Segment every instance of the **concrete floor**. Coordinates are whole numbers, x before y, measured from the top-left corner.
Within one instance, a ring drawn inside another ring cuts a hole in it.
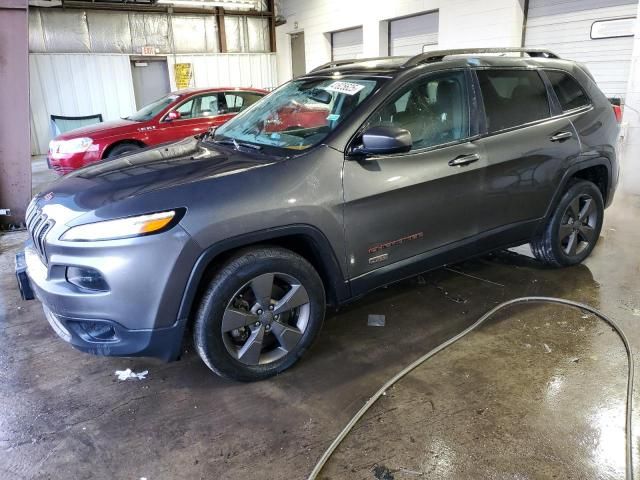
[[[48,325],[38,302],[21,302],[13,279],[13,257],[26,235],[12,232],[0,238],[0,478],[170,479],[174,478],[275,479],[305,478],[328,444],[376,389],[409,362],[462,330],[495,304],[522,295],[556,295],[588,303],[618,320],[640,352],[640,258],[638,248],[640,197],[619,197],[608,211],[600,243],[585,265],[559,270],[543,268],[525,254],[528,248],[499,253],[433,272],[378,291],[328,317],[316,344],[296,367],[275,379],[255,384],[232,383],[212,375],[189,346],[181,362],[166,364],[154,360],[93,357],[76,351],[57,338]],[[558,306],[525,306],[501,313],[483,328],[432,359],[394,387],[355,428],[319,477],[336,479],[501,478],[618,479],[624,474],[624,406],[626,362],[622,345],[611,329],[590,316]],[[118,382],[113,372],[127,368],[150,371],[147,380]],[[367,314],[386,314],[386,327],[367,327]]]

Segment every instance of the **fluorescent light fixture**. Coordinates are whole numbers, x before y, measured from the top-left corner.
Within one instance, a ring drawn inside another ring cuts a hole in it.
[[[158,0],[156,4],[176,5],[194,7],[224,7],[222,8],[231,7],[254,7],[255,3],[251,1],[218,1],[196,0]]]

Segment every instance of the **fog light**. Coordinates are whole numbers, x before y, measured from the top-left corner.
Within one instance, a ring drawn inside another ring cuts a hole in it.
[[[86,341],[114,342],[119,340],[114,327],[107,322],[102,321],[66,320],[66,326]]]
[[[92,337],[93,339],[107,341],[116,339],[115,329],[110,325],[106,323],[102,322],[90,322],[86,321],[81,323],[86,333]]]
[[[100,272],[92,268],[80,267],[67,267],[66,272],[66,278],[68,282],[80,288],[97,291],[108,291],[108,285]]]

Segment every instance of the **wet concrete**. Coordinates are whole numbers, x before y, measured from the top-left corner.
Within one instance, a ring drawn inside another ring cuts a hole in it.
[[[463,329],[498,302],[524,295],[554,295],[588,303],[620,321],[636,350],[640,351],[640,256],[637,250],[640,197],[619,197],[608,213],[598,246],[585,265],[561,270],[543,268],[525,254],[526,248],[494,254],[430,273],[373,293],[353,305],[329,315],[319,339],[301,363],[276,379],[254,384],[237,384],[212,375],[189,347],[181,362],[169,364],[147,359],[96,358],[73,350],[52,333],[37,302],[20,302],[13,278],[13,255],[25,237],[17,232],[0,237],[0,478],[164,478],[278,479],[305,478],[322,452],[362,404],[387,379],[417,357]],[[579,312],[556,306],[524,306],[500,313],[485,327],[446,350],[402,380],[366,415],[329,463],[319,478],[369,479],[458,478],[622,478],[624,471],[624,406],[626,363],[623,347],[609,327]],[[118,382],[113,372],[127,368],[150,371],[147,380]],[[386,327],[367,327],[368,314],[386,314]]]

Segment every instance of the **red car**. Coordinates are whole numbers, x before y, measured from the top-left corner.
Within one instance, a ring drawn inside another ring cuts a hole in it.
[[[289,130],[294,130],[306,128],[315,128],[328,125],[329,108],[324,105],[304,104],[294,103],[281,108],[265,122],[265,132],[277,132]]]
[[[113,157],[137,149],[162,143],[175,141],[205,132],[210,128],[223,124],[244,108],[254,103],[269,92],[250,88],[213,88],[211,89],[190,89],[174,92],[144,107],[133,115],[120,120],[104,122],[73,130],[58,136],[49,143],[48,166],[60,174],[64,174],[94,162]]]

